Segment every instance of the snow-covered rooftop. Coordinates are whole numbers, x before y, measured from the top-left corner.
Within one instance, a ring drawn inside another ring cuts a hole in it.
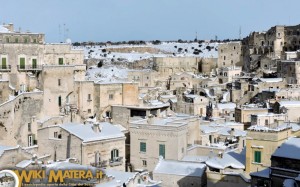
[[[279,102],[280,106],[289,107],[300,107],[300,101],[294,100],[295,101],[287,100],[282,100]]]
[[[300,138],[297,138],[294,137],[290,138],[283,143],[282,144],[282,145],[278,147],[272,155],[272,156],[279,157],[294,159],[299,160],[300,150]]]
[[[253,176],[256,177],[265,178],[269,178],[270,172],[270,168],[267,168],[260,171],[251,173],[250,174],[252,178]]]
[[[203,173],[205,172],[206,166],[207,165],[199,163],[191,162],[177,161],[169,160],[165,160],[161,158],[160,159],[153,172],[153,173],[162,174],[176,175],[183,176],[187,176],[202,177]]]
[[[2,25],[0,25],[0,33],[10,33],[10,31]]]
[[[245,161],[246,157],[245,155],[245,151],[244,151],[240,153],[239,153],[232,152],[224,153],[222,157],[222,158],[218,156],[210,159],[205,162],[209,167],[211,167],[219,169],[224,169],[230,167],[234,168],[235,169],[245,169]]]
[[[97,141],[102,140],[114,138],[121,138],[125,137],[124,135],[119,128],[107,122],[102,122],[100,123],[99,123],[101,130],[100,132],[95,132],[92,128],[93,124],[89,123],[87,124],[73,123],[69,123],[62,125],[60,125],[60,127],[72,134],[73,134],[85,142]]]
[[[232,110],[236,108],[236,104],[234,103],[228,102],[230,103],[218,103],[216,107],[222,110],[225,109],[231,109]]]
[[[97,187],[109,187],[123,185],[123,183],[127,184],[136,177],[137,173],[126,172],[109,169],[107,169],[106,168],[105,173],[108,176],[106,177],[110,177],[114,178],[112,180],[105,183],[102,183],[95,186]]]

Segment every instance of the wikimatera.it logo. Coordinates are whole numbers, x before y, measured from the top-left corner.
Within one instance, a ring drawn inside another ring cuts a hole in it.
[[[91,169],[60,169],[50,170],[52,169],[47,170],[43,169],[39,170],[31,170],[25,169],[27,170],[4,170],[0,171],[0,182],[6,182],[6,186],[10,187],[33,186],[54,186],[57,184],[56,186],[68,186],[77,185],[75,186],[90,184],[95,184],[100,182],[105,176],[104,172],[99,169],[89,170]]]

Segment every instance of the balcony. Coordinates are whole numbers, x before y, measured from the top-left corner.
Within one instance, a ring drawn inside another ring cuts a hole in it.
[[[118,166],[123,164],[123,157],[117,157],[113,159],[109,159],[109,163],[110,167]]]
[[[17,65],[18,71],[42,71],[42,65],[34,65],[36,66],[30,65],[21,65],[23,66],[18,65],[18,67]]]
[[[102,160],[104,161],[95,162],[91,163],[91,166],[100,168],[104,168],[107,167],[107,160]]]
[[[11,70],[11,65],[0,65],[0,72],[10,72]]]

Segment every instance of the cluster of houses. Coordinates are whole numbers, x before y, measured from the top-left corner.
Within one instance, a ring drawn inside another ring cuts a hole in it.
[[[218,58],[184,57],[153,57],[153,69],[130,69],[126,80],[101,81],[90,80],[86,77],[89,67],[84,58],[84,51],[73,47],[69,43],[46,44],[44,34],[27,32],[15,32],[13,24],[0,25],[0,169],[10,168],[29,169],[42,166],[71,167],[75,165],[103,169],[107,178],[89,185],[94,186],[154,186],[276,186],[300,185],[300,137],[300,90],[298,71],[300,67],[299,36],[300,26],[287,27],[277,26],[264,33],[253,33],[241,41],[218,44]]]

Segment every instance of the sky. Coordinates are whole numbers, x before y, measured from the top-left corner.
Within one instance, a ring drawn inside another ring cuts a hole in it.
[[[198,39],[215,39],[216,35],[220,39],[232,39],[239,38],[239,31],[241,27],[241,36],[244,37],[253,31],[264,31],[275,25],[291,25],[300,24],[300,0],[0,0],[0,23],[14,23],[16,30],[36,32],[45,33],[47,42],[60,42],[69,37],[73,42],[94,41],[107,41],[150,40],[194,40],[197,32]]]

